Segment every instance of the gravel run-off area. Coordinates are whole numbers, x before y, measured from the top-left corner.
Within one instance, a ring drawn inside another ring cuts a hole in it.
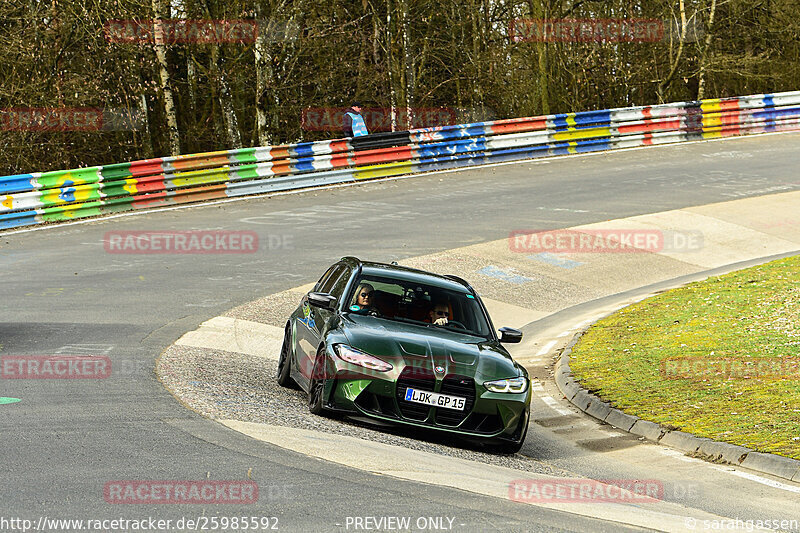
[[[156,365],[156,373],[161,382],[184,406],[212,419],[228,419],[306,429],[349,436],[377,442],[531,472],[568,477],[569,473],[518,453],[510,456],[483,452],[479,444],[453,439],[452,435],[433,432],[411,432],[406,428],[386,426],[377,427],[359,420],[326,418],[310,414],[307,405],[307,396],[304,392],[279,386],[275,378],[277,362],[269,359],[240,353],[177,345],[172,345],[163,352]]]

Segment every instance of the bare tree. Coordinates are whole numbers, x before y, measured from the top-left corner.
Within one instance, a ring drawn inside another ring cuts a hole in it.
[[[717,0],[712,0],[711,3],[705,37],[701,52],[700,63],[698,77],[699,79],[698,84],[697,99],[703,99],[705,95],[706,79],[707,68],[710,54],[714,28],[713,29],[717,4]]]
[[[152,7],[155,19],[154,38],[154,48],[159,67],[160,87],[163,99],[169,139],[169,145],[170,155],[177,155],[181,154],[180,145],[180,135],[178,127],[177,114],[169,72],[169,64],[167,58],[167,50],[165,42],[165,28],[163,20],[167,7],[164,0],[152,0]]]

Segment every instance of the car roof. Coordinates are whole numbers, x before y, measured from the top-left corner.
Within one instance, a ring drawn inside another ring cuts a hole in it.
[[[451,290],[472,292],[472,289],[467,282],[458,278],[445,276],[417,269],[394,264],[390,264],[368,261],[362,261],[355,258],[344,258],[347,259],[354,259],[362,266],[362,275],[385,277],[405,281],[416,282]]]

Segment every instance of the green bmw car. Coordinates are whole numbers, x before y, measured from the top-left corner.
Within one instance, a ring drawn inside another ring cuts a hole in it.
[[[521,448],[527,432],[531,391],[527,370],[514,361],[502,343],[520,343],[522,332],[509,328],[500,328],[498,337],[480,297],[466,281],[454,276],[442,276],[393,264],[366,262],[347,256],[329,268],[303,300],[287,322],[277,373],[278,384],[288,387],[298,386],[308,393],[310,412],[323,416],[337,413],[368,418],[382,422],[448,432],[485,443],[500,453],[515,453]]]

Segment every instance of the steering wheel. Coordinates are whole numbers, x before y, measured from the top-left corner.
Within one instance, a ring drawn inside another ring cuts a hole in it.
[[[453,320],[449,320],[447,324],[445,324],[449,326],[451,325],[465,330],[467,329],[465,325],[458,321]]]

